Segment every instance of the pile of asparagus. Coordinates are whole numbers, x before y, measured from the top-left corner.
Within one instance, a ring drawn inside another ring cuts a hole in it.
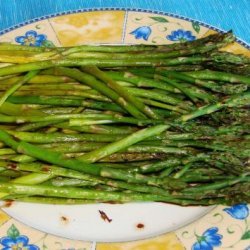
[[[4,43],[0,45],[0,199],[57,204],[75,204],[105,202],[119,203],[141,201],[156,201],[184,205],[231,204],[250,201],[249,143],[250,65],[250,58],[226,52],[224,48],[235,41],[233,34],[229,33],[217,34],[193,41],[168,45],[90,46],[50,48],[22,46]]]

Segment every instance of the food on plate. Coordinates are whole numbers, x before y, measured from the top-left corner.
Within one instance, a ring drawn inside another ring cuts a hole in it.
[[[183,206],[246,203],[250,201],[249,149],[250,57],[226,52],[225,48],[236,40],[232,32],[214,34],[194,41],[163,45],[84,45],[76,47],[41,47],[23,46],[5,43],[0,43],[0,199],[54,204],[79,204],[103,202],[118,203],[140,201],[154,201],[178,204]]]

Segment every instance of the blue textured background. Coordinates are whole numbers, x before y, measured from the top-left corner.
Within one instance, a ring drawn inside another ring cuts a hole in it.
[[[65,11],[89,8],[113,7],[136,8],[168,12],[193,18],[224,30],[232,29],[237,36],[248,43],[250,43],[250,0],[0,0],[0,31],[30,19],[42,16]]]

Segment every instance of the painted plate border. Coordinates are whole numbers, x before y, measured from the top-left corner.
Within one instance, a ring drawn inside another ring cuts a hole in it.
[[[59,12],[35,18],[29,20],[10,27],[6,29],[0,31],[0,36],[5,34],[16,29],[35,22],[55,17],[72,14],[88,12],[99,11],[125,11],[126,13],[132,11],[145,13],[149,13],[162,15],[180,19],[191,22],[197,22],[198,24],[203,26],[207,28],[221,33],[226,32],[225,30],[217,28],[218,27],[213,26],[201,21],[195,19],[172,13],[153,10],[137,8],[110,7],[107,7],[103,8],[86,8],[82,9],[74,10]],[[243,40],[237,37],[236,42],[248,49],[250,49],[250,44],[249,44]]]

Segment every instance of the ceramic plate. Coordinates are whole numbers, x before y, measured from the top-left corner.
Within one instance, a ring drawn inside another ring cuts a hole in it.
[[[8,215],[32,228],[51,234],[71,239],[104,242],[117,242],[143,239],[161,235],[167,232],[176,231],[177,236],[191,246],[206,232],[214,235],[220,233],[223,245],[225,237],[229,239],[231,245],[242,243],[240,239],[250,237],[248,229],[248,207],[244,204],[225,210],[221,205],[215,208],[207,207],[183,207],[159,203],[135,203],[114,205],[110,204],[81,205],[67,206],[19,203],[15,202],[11,206],[2,208]],[[83,44],[170,44],[174,42],[190,41],[219,31],[205,24],[186,18],[173,15],[139,10],[106,9],[104,10],[87,10],[53,15],[29,21],[0,33],[0,42],[10,42],[20,44],[31,44],[37,46],[73,46]],[[239,39],[234,45],[227,48],[228,51],[249,54],[247,47]],[[101,218],[100,211],[104,212],[112,221],[108,222]],[[235,209],[240,213],[246,214],[239,219],[234,214]],[[229,228],[232,222],[241,230]],[[8,229],[6,234],[12,230]]]

